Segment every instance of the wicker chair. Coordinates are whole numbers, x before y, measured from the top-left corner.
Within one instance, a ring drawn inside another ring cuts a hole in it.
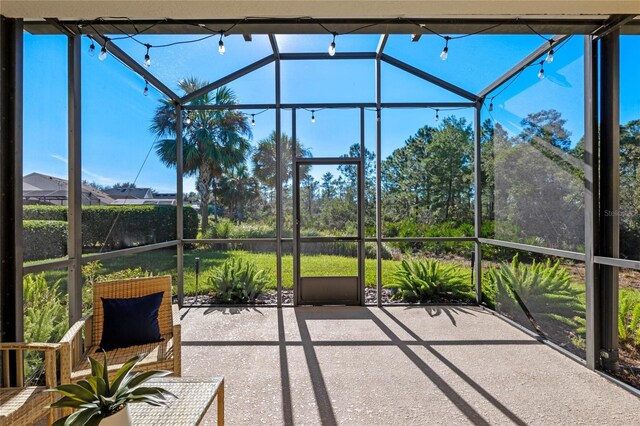
[[[102,359],[102,353],[96,353],[102,337],[103,323],[103,308],[101,298],[129,298],[145,296],[153,293],[164,292],[158,315],[160,333],[164,340],[160,342],[117,349],[107,352],[109,371],[113,374],[130,358],[139,354],[147,354],[137,367],[140,372],[157,369],[172,371],[175,376],[181,376],[181,334],[179,310],[177,305],[172,305],[171,276],[153,277],[117,280],[93,284],[93,314],[82,318],[72,326],[60,342],[61,362],[61,383],[70,383],[91,375],[91,370],[88,357]]]
[[[6,387],[0,388],[0,425],[30,426],[47,416],[49,425],[55,421],[57,410],[50,409],[49,407],[56,397],[54,393],[42,392],[45,388],[52,388],[56,386],[57,382],[56,353],[61,345],[53,343],[0,343],[0,351],[3,361],[3,382]],[[25,386],[24,371],[24,351],[36,351],[44,353],[45,371],[45,386]],[[15,387],[9,387],[7,385],[10,381],[9,360],[10,352],[14,352],[17,366]]]

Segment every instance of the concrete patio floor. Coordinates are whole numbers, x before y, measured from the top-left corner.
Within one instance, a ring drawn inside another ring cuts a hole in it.
[[[183,376],[224,376],[226,384],[226,421],[228,425],[286,424],[315,425],[424,425],[439,424],[624,425],[639,424],[640,399],[491,314],[474,307],[367,308],[363,307],[301,307],[297,308],[191,308],[182,310]],[[213,407],[207,415],[205,424],[215,424],[215,411]]]

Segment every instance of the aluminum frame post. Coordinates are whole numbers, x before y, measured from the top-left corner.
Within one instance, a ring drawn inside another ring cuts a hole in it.
[[[598,146],[598,108],[598,84],[597,80],[598,72],[598,48],[597,43],[592,36],[584,36],[584,121],[585,125],[584,148],[584,168],[585,172],[584,181],[585,223],[585,275],[586,297],[586,363],[588,368],[595,369],[600,368],[601,329],[599,325],[600,319],[599,308],[600,304],[599,267],[594,261],[594,257],[598,250],[598,207],[599,203]]]
[[[281,63],[275,42],[275,37],[271,35],[274,52],[274,56],[276,56],[275,67],[275,93],[276,111],[275,122],[276,162],[275,178],[276,184],[276,269],[277,291],[277,306],[282,307],[282,172],[282,158],[281,135],[282,131],[281,126],[281,110],[280,106],[281,98]]]
[[[483,103],[480,99],[476,105],[474,112],[474,173],[475,189],[474,210],[475,246],[474,254],[475,260],[474,269],[475,281],[476,303],[479,304],[482,302],[482,255],[481,244],[479,240],[482,226],[482,173],[481,150],[482,127],[481,116],[481,110]]]
[[[360,162],[358,170],[358,213],[359,217],[358,242],[358,271],[360,287],[359,289],[360,305],[364,307],[366,300],[365,260],[365,235],[366,229],[365,224],[366,206],[366,191],[365,187],[366,169],[365,126],[365,112],[364,108],[360,108],[360,131],[361,135],[360,142]]]
[[[23,21],[19,19],[10,19],[0,15],[0,126],[1,130],[0,135],[0,342],[23,340],[23,303],[22,280],[23,255],[22,236],[22,176],[23,136],[22,132],[23,90]],[[15,370],[11,364],[9,369],[15,377]]]
[[[377,57],[375,61],[375,81],[376,103],[376,261],[377,279],[376,283],[377,291],[377,306],[382,307],[382,228],[381,173],[381,58]],[[385,44],[381,44],[383,48]]]
[[[619,152],[620,140],[619,117],[619,39],[620,29],[618,28],[600,39],[601,44],[600,71],[600,115],[601,119],[600,130],[600,240],[599,255],[619,259]],[[600,265],[600,309],[601,341],[600,356],[602,368],[613,371],[618,368],[618,289],[618,267],[607,265]]]
[[[183,184],[183,154],[182,131],[182,106],[177,102],[175,103],[176,123],[176,186],[177,192],[176,196],[177,200],[176,219],[176,238],[178,242],[176,249],[177,285],[177,289],[178,303],[179,307],[183,307],[184,295],[184,235]]]
[[[81,225],[82,217],[82,153],[81,118],[81,36],[67,36],[68,58],[68,190],[68,207],[67,211],[68,229],[67,247],[69,262],[68,271],[69,327],[82,318],[82,231]]]
[[[299,227],[297,221],[298,215],[297,211],[298,207],[297,199],[298,195],[297,180],[298,182],[297,161],[297,146],[296,115],[296,109],[292,108],[292,125],[291,148],[292,183],[292,215],[293,237],[292,246],[293,268],[293,300],[294,306],[298,306],[300,293],[299,288],[299,270],[300,266],[299,257]]]

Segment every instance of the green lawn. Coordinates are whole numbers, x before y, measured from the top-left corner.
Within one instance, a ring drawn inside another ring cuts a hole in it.
[[[230,258],[243,258],[255,263],[261,269],[270,270],[272,279],[269,288],[276,289],[276,260],[275,253],[254,253],[246,251],[218,251],[199,249],[194,250],[185,250],[184,257],[184,284],[185,294],[191,294],[195,292],[195,258],[200,257],[200,270],[199,287],[200,291],[210,287],[207,283],[207,272],[210,268],[219,266],[226,260]],[[175,250],[159,250],[103,261],[104,268],[100,273],[106,273],[118,271],[123,269],[139,267],[156,275],[170,274],[176,277],[176,258]],[[327,255],[304,256],[301,260],[301,274],[308,276],[357,275],[357,262],[355,258]],[[293,257],[289,255],[282,255],[282,280],[284,288],[293,288]],[[365,281],[367,286],[376,286],[376,259],[365,259]],[[391,273],[399,262],[391,260],[383,260],[383,282],[389,281]]]
[[[223,251],[218,251],[210,249],[190,249],[184,251],[184,290],[187,295],[195,293],[195,257],[201,258],[200,264],[199,293],[211,287],[207,283],[208,271],[213,267],[220,266],[226,260],[230,258],[243,258],[256,264],[259,269],[266,269],[270,271],[271,282],[267,288],[276,289],[276,258],[275,253],[258,253],[237,250]],[[98,272],[99,276],[129,268],[140,268],[155,275],[172,275],[175,283],[177,275],[176,266],[176,249],[163,249],[101,261],[103,268]],[[303,276],[340,276],[357,275],[357,262],[355,258],[333,255],[309,255],[301,257],[301,272]],[[291,289],[293,285],[293,257],[289,253],[282,256],[282,280],[284,289]],[[365,285],[372,287],[376,285],[376,259],[365,259]],[[60,289],[66,293],[66,269],[44,272],[50,282],[60,280]],[[400,262],[393,260],[382,260],[383,283],[391,282],[391,274]],[[463,269],[469,269],[469,264],[463,264]]]

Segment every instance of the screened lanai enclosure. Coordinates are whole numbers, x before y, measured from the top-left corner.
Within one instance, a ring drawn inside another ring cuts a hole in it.
[[[57,341],[72,324],[91,310],[92,284],[107,279],[169,274],[173,279],[174,300],[182,307],[338,305],[381,306],[479,305],[594,370],[603,371],[640,388],[640,138],[640,21],[629,15],[605,17],[523,19],[346,19],[136,20],[113,18],[74,21],[2,19],[0,97],[2,112],[2,341]]]

